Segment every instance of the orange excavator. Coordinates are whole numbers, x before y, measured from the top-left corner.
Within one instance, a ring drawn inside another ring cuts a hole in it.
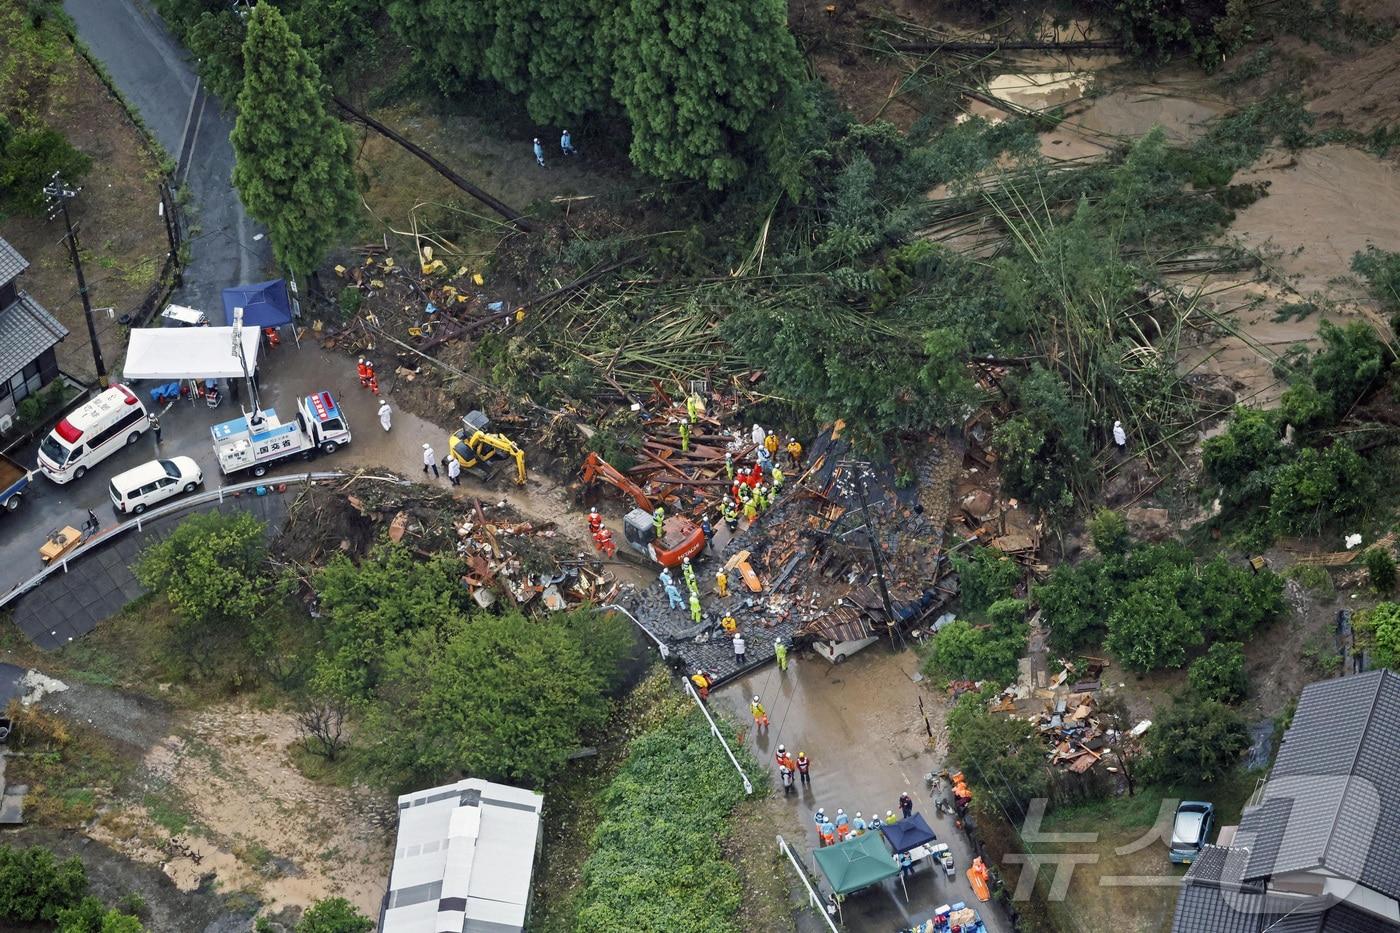
[[[601,482],[611,485],[633,500],[637,507],[624,517],[624,535],[628,543],[635,550],[664,567],[680,566],[684,558],[695,558],[705,549],[705,539],[700,526],[681,514],[670,514],[665,518],[661,540],[656,539],[653,515],[656,505],[665,503],[659,501],[655,502],[635,483],[600,457],[596,452],[591,452],[584,462],[582,476],[584,483],[589,486]]]

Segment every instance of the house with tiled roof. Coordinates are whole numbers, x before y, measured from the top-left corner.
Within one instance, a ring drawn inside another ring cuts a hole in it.
[[[7,242],[0,237],[0,423],[15,411],[20,402],[37,392],[59,375],[55,348],[70,332],[31,296],[19,288],[19,278],[30,264]]]
[[[1381,670],[1308,685],[1304,690],[1269,777],[1252,798],[1229,845],[1208,846],[1187,872],[1177,903],[1171,931],[1181,933],[1400,933],[1400,674]]]

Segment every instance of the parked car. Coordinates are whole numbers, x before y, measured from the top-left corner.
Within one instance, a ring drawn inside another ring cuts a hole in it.
[[[109,483],[109,493],[115,509],[120,514],[138,515],[178,494],[193,492],[203,481],[202,470],[194,460],[186,455],[169,459],[153,460],[117,475]]]
[[[1170,861],[1174,864],[1191,864],[1209,839],[1215,819],[1214,806],[1211,802],[1195,801],[1181,801],[1178,806],[1175,815],[1169,852]]]
[[[133,444],[152,426],[149,414],[139,398],[125,385],[115,384],[64,417],[39,446],[38,464],[43,473],[55,483],[64,484],[83,477],[92,466],[126,446]]]

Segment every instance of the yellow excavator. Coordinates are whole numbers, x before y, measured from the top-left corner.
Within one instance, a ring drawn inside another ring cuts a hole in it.
[[[514,460],[516,467],[516,485],[524,485],[526,478],[525,454],[512,440],[503,435],[489,432],[490,420],[481,410],[473,410],[463,417],[463,427],[452,434],[449,440],[448,448],[451,456],[467,471],[482,469],[489,473],[488,462],[498,455],[503,455]]]

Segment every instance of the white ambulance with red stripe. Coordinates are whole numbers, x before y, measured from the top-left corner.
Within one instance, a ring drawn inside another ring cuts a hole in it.
[[[297,457],[309,460],[318,453],[330,454],[352,440],[346,417],[329,392],[321,391],[298,399],[295,421],[282,423],[273,409],[245,413],[240,417],[211,427],[213,445],[222,473],[229,475],[245,472],[260,478],[277,462]]]
[[[134,444],[151,425],[149,414],[139,398],[126,385],[118,384],[112,386],[69,414],[41,442],[38,455],[38,463],[44,475],[56,483],[63,484],[82,478],[91,467],[127,445]]]

